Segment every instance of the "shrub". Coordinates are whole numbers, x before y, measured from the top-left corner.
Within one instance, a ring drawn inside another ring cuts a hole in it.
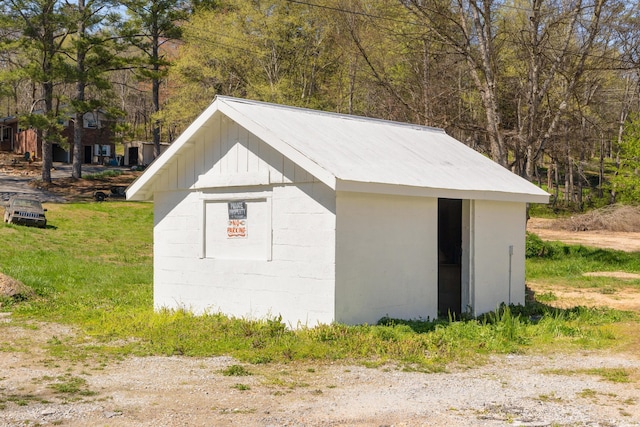
[[[543,241],[540,237],[533,233],[527,232],[526,235],[526,248],[525,252],[526,258],[548,258],[552,257],[555,253],[555,247],[551,244]]]

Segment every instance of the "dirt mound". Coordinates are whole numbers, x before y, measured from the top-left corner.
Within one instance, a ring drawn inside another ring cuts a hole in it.
[[[536,234],[542,239],[548,241],[559,241],[568,244],[581,245],[590,247],[614,249],[630,252],[636,252],[640,251],[640,232],[622,232],[602,230],[585,231],[577,232],[561,227],[558,223],[564,220],[541,218],[531,218],[527,223],[527,231]]]
[[[21,282],[13,278],[2,273],[0,273],[0,297],[8,297],[17,300],[23,301],[31,298],[35,296],[34,291],[29,287],[25,285]]]
[[[561,229],[572,231],[589,231],[602,230],[618,232],[640,232],[640,207],[623,205],[611,205],[579,215],[556,222],[556,226]]]

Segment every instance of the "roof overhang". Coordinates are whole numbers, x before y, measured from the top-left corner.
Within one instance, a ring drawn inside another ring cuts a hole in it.
[[[538,193],[515,193],[496,191],[489,191],[469,189],[468,190],[422,187],[366,182],[346,181],[338,180],[336,186],[336,191],[381,194],[403,196],[422,197],[445,198],[451,198],[467,200],[483,200],[513,202],[532,203],[540,203],[544,204],[548,203],[550,195],[542,190]]]

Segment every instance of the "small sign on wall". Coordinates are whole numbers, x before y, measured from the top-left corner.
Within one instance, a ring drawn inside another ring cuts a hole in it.
[[[243,238],[247,238],[247,206],[245,201],[241,201],[239,202],[228,202],[228,215],[227,238],[232,239]]]

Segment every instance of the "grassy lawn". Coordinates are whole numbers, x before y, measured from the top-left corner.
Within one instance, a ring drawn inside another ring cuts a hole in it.
[[[32,321],[58,322],[74,326],[83,333],[72,339],[62,340],[52,337],[48,344],[50,353],[63,357],[85,357],[90,354],[184,355],[205,356],[227,354],[249,363],[286,362],[296,360],[350,360],[373,366],[394,361],[408,369],[438,371],[450,363],[474,364],[493,353],[548,351],[573,351],[577,349],[610,348],[626,349],[639,319],[637,314],[607,309],[575,308],[561,311],[534,301],[525,307],[510,307],[482,317],[458,322],[404,321],[384,318],[379,325],[346,326],[337,324],[293,331],[287,330],[278,318],[253,321],[231,318],[215,313],[199,316],[181,311],[154,312],[152,308],[152,204],[107,201],[106,203],[48,204],[49,227],[45,229],[0,225],[0,271],[21,281],[33,289],[37,296],[25,301],[1,300],[0,311],[12,311],[13,322],[34,328]],[[528,274],[537,280],[558,280],[568,286],[583,287],[586,279],[579,275],[585,271],[621,270],[640,273],[640,255],[557,245],[554,253],[528,259]],[[597,286],[615,286],[614,282],[604,278],[590,278]]]

